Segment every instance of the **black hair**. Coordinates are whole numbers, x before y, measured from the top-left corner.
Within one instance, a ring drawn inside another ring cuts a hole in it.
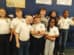
[[[63,15],[67,10],[69,13],[69,10],[67,9],[66,8],[63,12]]]
[[[50,20],[49,18],[47,29],[48,33],[50,30],[50,26],[51,20],[55,20],[55,26],[58,26],[56,25],[57,21],[57,20],[53,18],[51,18]]]
[[[43,7],[39,9],[37,13],[38,14],[40,14],[40,11],[43,10],[47,11],[47,9]]]
[[[50,16],[50,18],[55,18],[59,15],[58,14],[56,10],[53,10],[49,12],[48,16]],[[56,17],[52,17],[51,15],[54,11],[56,13]]]

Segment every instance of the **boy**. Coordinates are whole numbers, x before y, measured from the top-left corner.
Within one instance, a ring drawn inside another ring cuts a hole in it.
[[[59,28],[60,28],[60,32],[59,45],[59,55],[64,55],[64,51],[65,49],[68,36],[68,33],[69,27],[71,23],[71,21],[69,17],[69,11],[68,10],[64,10],[63,14],[63,18],[62,16],[58,22]]]
[[[15,30],[19,24],[24,22],[23,14],[22,9],[18,8],[15,10],[16,18],[13,19],[11,23],[11,31],[12,29],[11,35],[13,36],[10,37],[11,45],[11,53],[12,55],[16,55],[17,53],[16,54],[17,50],[15,44]]]
[[[30,41],[29,43],[30,37],[31,27],[30,23],[31,24],[33,19],[32,16],[28,15],[30,16],[26,16],[25,21],[25,22],[19,24],[16,29],[15,31],[16,41],[16,46],[18,49],[18,54],[21,55],[29,55],[29,51]]]

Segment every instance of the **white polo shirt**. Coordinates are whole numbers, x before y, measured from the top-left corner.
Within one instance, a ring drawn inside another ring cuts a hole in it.
[[[10,19],[7,18],[5,19],[0,18],[0,34],[9,34],[10,32],[10,23],[11,23]]]
[[[23,23],[25,19],[21,18],[23,19],[14,18],[11,23],[11,28],[14,29],[12,28],[16,29],[16,28],[22,21]]]
[[[58,27],[55,26],[51,28],[50,29],[48,33],[50,36],[54,36],[55,35],[59,36],[59,31]]]
[[[45,17],[41,17],[41,22],[46,25],[44,26],[47,27],[48,23],[48,19]]]
[[[58,23],[60,29],[69,29],[69,27],[71,24],[71,19],[69,18],[63,19],[65,18],[61,18]]]
[[[39,23],[37,24],[33,24],[32,26],[32,30],[39,31],[45,31],[46,29],[44,24],[43,23]],[[36,35],[32,35],[36,38],[40,38],[44,36],[42,35],[38,36]]]
[[[22,23],[20,23],[16,29],[15,32],[19,34],[19,39],[22,41],[27,41],[31,38],[30,37],[31,25],[26,24],[26,22]]]

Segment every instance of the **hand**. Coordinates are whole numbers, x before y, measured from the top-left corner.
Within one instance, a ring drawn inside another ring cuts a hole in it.
[[[13,41],[12,40],[12,35],[10,35],[9,42]]]
[[[18,43],[16,43],[16,47],[19,48],[20,48],[20,44]]]
[[[55,41],[57,39],[55,38],[50,38],[51,41]]]

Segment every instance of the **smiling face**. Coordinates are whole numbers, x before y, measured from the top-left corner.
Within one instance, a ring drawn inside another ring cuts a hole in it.
[[[34,22],[36,24],[41,22],[41,17],[39,16],[35,16],[33,20],[33,24]]]
[[[65,10],[63,14],[63,15],[66,19],[69,15],[69,11],[67,10]]]
[[[40,10],[40,14],[41,16],[45,16],[46,14],[46,9],[42,8]]]
[[[17,17],[21,18],[23,14],[22,10],[18,9],[16,9],[16,17]]]
[[[56,19],[51,19],[51,21],[49,23],[50,27],[56,26],[55,25],[56,21],[54,20]]]
[[[51,11],[49,16],[52,17],[56,17],[57,15],[56,11]]]
[[[6,13],[5,9],[0,9],[0,15],[1,17],[5,17],[6,15]]]
[[[34,19],[34,23],[40,23],[40,21],[41,19],[37,17],[37,18]]]
[[[26,20],[27,24],[31,24],[33,21],[33,17],[29,15],[27,17],[26,15]]]

